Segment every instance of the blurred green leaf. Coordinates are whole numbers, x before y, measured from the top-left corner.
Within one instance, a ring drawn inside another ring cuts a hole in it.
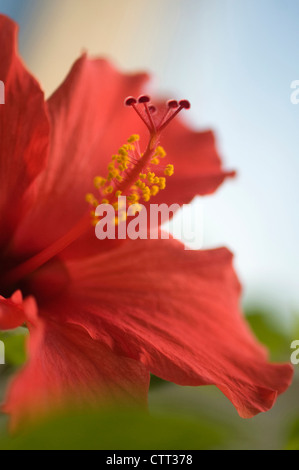
[[[246,311],[247,319],[253,331],[260,342],[266,346],[269,350],[273,359],[278,360],[283,358],[288,359],[290,354],[290,339],[287,333],[282,329],[272,320],[270,315],[262,310],[257,308],[253,308]]]
[[[291,431],[289,436],[288,443],[286,447],[287,450],[299,450],[299,418],[297,418],[294,422],[291,428]]]
[[[116,410],[107,412],[100,411],[76,412],[58,417],[52,419],[26,433],[17,437],[0,436],[0,450],[24,450],[28,449],[37,450],[41,449],[60,450],[73,450],[77,449],[90,450],[103,449],[107,450],[144,449],[210,449],[219,447],[227,437],[225,428],[218,428],[208,423],[167,414],[152,415],[135,410],[125,411]]]
[[[151,390],[162,387],[168,384],[169,382],[166,381],[152,374],[151,373],[150,388]]]
[[[292,334],[292,340],[297,339],[299,340],[299,312],[295,313],[293,317]]]
[[[7,365],[18,366],[23,365],[26,359],[25,347],[25,343],[27,332],[27,330],[22,328],[17,329],[11,332],[0,332],[0,340],[4,341],[5,347],[5,361]]]

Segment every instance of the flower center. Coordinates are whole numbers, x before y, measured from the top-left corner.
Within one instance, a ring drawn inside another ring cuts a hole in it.
[[[24,273],[24,275],[18,278],[12,279],[8,278],[8,273],[14,273],[18,272],[19,267],[27,264],[24,263],[20,265],[20,260],[12,259],[1,259],[0,280],[1,291],[0,295],[8,299],[15,291],[20,290],[25,298],[26,297],[32,294],[39,303],[52,301],[53,297],[59,295],[66,287],[68,285],[69,279],[68,273],[64,264],[58,257],[52,257],[50,260],[28,273]]]
[[[91,213],[93,225],[98,222],[94,209],[100,204],[112,204],[116,212],[118,208],[117,200],[119,196],[126,196],[129,205],[136,204],[142,201],[147,202],[153,197],[166,187],[166,177],[174,175],[174,167],[172,164],[162,165],[162,160],[166,157],[166,153],[164,149],[160,144],[160,134],[172,120],[181,110],[190,108],[190,103],[186,100],[177,101],[171,100],[167,102],[166,107],[162,112],[158,113],[156,108],[150,102],[150,98],[146,95],[141,95],[138,100],[132,97],[128,97],[125,101],[125,105],[131,106],[144,123],[149,131],[149,140],[146,148],[144,152],[141,151],[139,142],[141,138],[136,134],[132,135],[124,145],[119,149],[117,154],[113,155],[108,167],[106,176],[97,176],[94,180],[94,185],[98,192],[96,196],[92,193],[86,194],[86,201],[91,205],[92,209]]]

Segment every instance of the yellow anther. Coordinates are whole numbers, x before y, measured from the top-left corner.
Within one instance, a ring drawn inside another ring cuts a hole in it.
[[[103,200],[102,198],[101,204],[109,204],[109,200],[104,198]]]
[[[159,191],[159,187],[157,185],[153,185],[155,186],[152,186],[151,191],[151,195],[153,196],[157,195]]]
[[[148,175],[141,173],[139,175],[140,179],[146,179],[146,176]]]
[[[107,180],[110,181],[114,178],[115,178],[119,175],[119,171],[117,169],[113,169],[113,170],[109,172]]]
[[[155,153],[155,156],[162,158],[164,158],[166,155],[166,153],[163,147],[162,146],[158,146]]]
[[[151,164],[155,165],[159,165],[160,161],[156,156],[155,159],[154,157],[151,161]]]
[[[146,186],[145,183],[140,180],[137,180],[135,184],[136,187],[142,189]]]
[[[104,190],[105,194],[111,194],[112,193],[114,189],[113,186],[109,186]]]
[[[117,190],[119,191],[116,191],[115,195],[117,198],[121,196],[122,192],[123,191]]]
[[[106,179],[102,177],[98,176],[94,178],[94,187],[95,185],[96,189],[100,189],[99,188],[104,186],[106,182]]]
[[[147,177],[147,179],[150,184],[154,183],[154,179],[156,175],[154,175],[156,174],[152,172],[148,172]]]
[[[159,177],[155,177],[153,183],[155,184],[159,184],[159,180],[160,182]]]
[[[132,194],[127,197],[128,201],[132,202],[133,204],[139,201],[140,198],[138,194],[132,193],[134,194]]]
[[[161,190],[165,189],[166,185],[166,178],[162,177],[160,177],[159,180],[159,187]]]
[[[164,172],[164,174],[168,176],[172,176],[174,173],[174,166],[172,164],[168,164],[165,169]]]
[[[89,193],[90,194],[87,194],[85,198],[86,202],[90,204],[95,207],[97,207],[99,204],[98,200],[97,200],[93,194]]]
[[[130,136],[128,140],[128,143],[133,143],[140,140],[140,136],[138,134],[134,134]]]
[[[126,151],[125,146],[124,146],[120,148],[118,152],[119,154],[119,155],[123,156],[127,156],[128,154],[127,149]]]

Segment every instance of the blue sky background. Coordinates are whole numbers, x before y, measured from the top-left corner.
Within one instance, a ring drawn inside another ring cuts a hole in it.
[[[160,91],[171,91],[174,96],[190,98],[192,105],[189,119],[193,126],[211,127],[216,131],[219,148],[227,167],[238,170],[238,178],[225,184],[216,195],[204,199],[205,225],[205,246],[227,245],[235,254],[237,269],[245,287],[245,299],[266,304],[286,319],[292,312],[299,311],[299,252],[298,248],[299,232],[298,206],[299,198],[299,131],[299,107],[290,103],[291,82],[299,78],[299,2],[295,0],[154,0],[150,2],[143,1],[143,5],[152,14],[143,16],[144,22],[132,29],[127,22],[124,31],[133,38],[130,50],[117,54],[117,45],[119,40],[119,51],[123,35],[116,39],[116,50],[113,59],[129,68],[144,68],[153,71]],[[52,35],[55,36],[55,18],[59,16],[59,6],[67,1],[45,0],[0,0],[0,11],[12,16],[21,23],[20,50],[30,66],[32,59],[32,37],[43,7],[51,8]],[[89,28],[100,28],[105,18],[98,18],[94,27],[91,22]],[[99,52],[105,51],[105,44],[100,44]],[[66,31],[66,40],[71,41],[72,36]],[[80,2],[86,9],[87,2]],[[57,49],[57,61],[61,52]],[[53,67],[53,59],[48,66]]]

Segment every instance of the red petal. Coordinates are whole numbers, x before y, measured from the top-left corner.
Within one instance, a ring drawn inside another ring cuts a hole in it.
[[[0,243],[6,242],[25,211],[30,200],[23,200],[26,191],[45,165],[46,161],[49,130],[43,94],[38,84],[24,67],[16,51],[16,39],[17,27],[11,20],[0,14],[0,77],[5,85],[5,104],[0,105],[0,173],[1,177],[0,208],[1,217],[0,222]]]
[[[120,73],[106,60],[90,60],[84,55],[74,65],[65,81],[48,101],[52,133],[50,155],[47,168],[42,177],[39,194],[39,202],[19,231],[15,244],[22,246],[32,244],[32,232],[35,232],[35,250],[40,250],[66,233],[89,209],[85,199],[86,194],[92,192],[94,176],[107,174],[107,166],[112,156],[134,131],[135,116],[130,113],[123,103],[126,96],[131,93],[138,95],[148,78],[146,74],[126,75]]]
[[[8,300],[0,295],[0,330],[7,330],[14,329],[22,325],[27,321],[31,321],[35,318],[36,312],[36,306],[35,302],[33,298],[29,297],[24,300],[20,291],[16,291]]]
[[[66,406],[81,405],[109,405],[113,404],[122,405],[146,406],[149,381],[149,375],[144,366],[133,360],[118,356],[109,348],[98,341],[93,340],[85,330],[77,326],[57,324],[39,319],[30,329],[29,350],[29,362],[13,381],[8,391],[3,411],[11,415],[11,423],[12,430],[20,426],[23,422],[27,424],[44,414],[54,411]]]
[[[269,364],[264,348],[258,344],[241,314],[239,306],[240,286],[232,267],[232,255],[225,248],[203,252],[185,251],[179,243],[172,240],[147,240],[127,243],[105,255],[68,263],[72,284],[70,296],[64,300],[64,308],[52,314],[87,328],[92,336],[114,345],[115,351],[142,362],[154,374],[168,380],[184,385],[214,384],[222,390],[234,404],[241,416],[248,417],[271,408],[277,395],[285,390],[290,384],[293,372],[289,364]]]
[[[196,195],[207,195],[213,193],[223,182],[227,177],[231,177],[235,175],[235,171],[225,171],[222,166],[216,147],[214,134],[210,131],[202,132],[195,132],[185,126],[181,120],[177,119],[171,123],[169,127],[162,136],[161,142],[167,153],[167,162],[174,164],[174,175],[167,178],[167,183],[166,188],[155,198],[155,202],[159,203],[164,202],[168,204],[176,203],[181,205],[189,203]]]

